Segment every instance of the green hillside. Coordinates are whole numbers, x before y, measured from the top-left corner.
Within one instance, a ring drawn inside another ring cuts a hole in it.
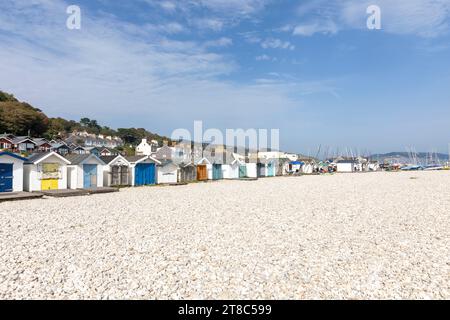
[[[102,126],[95,120],[87,118],[83,118],[79,121],[69,120],[62,118],[50,118],[46,116],[44,112],[25,102],[20,102],[11,94],[0,91],[0,133],[9,133],[20,136],[24,136],[29,135],[35,137],[43,137],[51,139],[58,138],[62,138],[75,130],[85,130],[90,133],[118,136],[127,144],[136,145],[144,138],[152,140],[157,140],[161,145],[164,140],[169,140],[168,138],[148,131],[143,128],[123,128],[113,129],[107,126]]]

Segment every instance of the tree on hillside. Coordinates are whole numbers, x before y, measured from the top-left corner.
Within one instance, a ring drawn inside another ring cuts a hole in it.
[[[0,91],[0,102],[8,102],[6,101],[13,102],[18,102],[18,100],[12,95],[2,91]]]
[[[108,136],[119,136],[127,145],[136,145],[140,143],[141,139],[146,138],[150,140],[157,140],[161,145],[163,140],[171,140],[150,132],[142,128],[123,128],[116,130],[106,126],[102,127],[97,121],[87,118],[83,118],[78,122],[61,118],[49,118],[39,109],[35,108],[28,104],[20,102],[11,94],[0,91],[0,134],[5,132],[17,135],[27,135],[29,131],[31,135],[44,137],[52,139],[57,138],[64,138],[64,136],[76,130],[85,130],[90,133],[98,134],[101,133]]]
[[[82,118],[80,121],[81,126],[86,129],[89,133],[92,133],[99,134],[102,127],[98,124],[97,120],[92,120],[88,118]]]
[[[30,134],[36,136],[42,136],[47,130],[49,121],[46,115],[40,110],[26,103],[22,103],[9,100],[0,102],[0,122],[2,131],[18,135],[26,135]]]
[[[77,122],[72,120],[68,120],[61,118],[50,118],[49,120],[49,124],[48,129],[45,135],[47,139],[48,138],[53,139],[58,138],[62,138],[62,134],[63,135],[67,133],[70,133],[81,128],[81,125]]]

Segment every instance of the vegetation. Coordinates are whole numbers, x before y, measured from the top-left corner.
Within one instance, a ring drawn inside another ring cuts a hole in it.
[[[41,110],[33,107],[27,103],[19,101],[11,95],[0,91],[0,132],[6,132],[18,135],[41,135],[47,131],[49,124],[49,119]]]
[[[79,122],[62,118],[48,118],[40,109],[36,108],[25,102],[18,101],[13,95],[0,91],[0,134],[5,132],[17,135],[30,135],[36,137],[45,137],[51,139],[60,137],[61,138],[75,131],[86,131],[93,134],[102,134],[106,136],[119,136],[128,146],[123,148],[129,149],[129,145],[135,146],[140,143],[141,139],[146,138],[150,140],[157,140],[161,145],[164,140],[171,140],[166,137],[161,136],[150,132],[143,128],[120,128],[115,130],[107,126],[101,126],[97,120],[91,119],[84,117]],[[125,150],[131,153],[131,150]]]

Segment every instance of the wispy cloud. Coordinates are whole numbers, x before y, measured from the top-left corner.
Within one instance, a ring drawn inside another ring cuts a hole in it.
[[[359,0],[325,1],[321,0],[313,1],[302,2],[297,9],[297,15],[302,22],[290,27],[286,26],[284,30],[300,36],[311,36],[317,33],[328,34],[335,34],[341,30],[356,29],[365,29],[367,17],[366,9],[371,5],[377,5],[381,8],[383,32],[394,34],[407,35],[415,35],[426,38],[431,37],[436,37],[450,33],[450,27],[449,23],[450,15],[450,1],[446,0]]]
[[[221,38],[216,40],[212,40],[208,41],[205,43],[205,47],[227,47],[232,45],[233,44],[233,40],[229,38],[225,37],[223,37]]]
[[[284,49],[293,50],[295,49],[295,45],[292,44],[288,41],[284,41],[280,39],[274,38],[268,38],[261,42],[261,47],[265,49]]]
[[[207,120],[208,125],[220,127],[231,126],[254,126],[263,125],[271,110],[295,107],[296,102],[290,98],[288,87],[251,84],[245,85],[219,79],[234,72],[239,66],[232,58],[208,51],[211,46],[231,46],[232,40],[226,37],[204,42],[175,40],[167,37],[168,29],[150,27],[146,29],[107,15],[92,16],[88,11],[83,13],[82,30],[72,31],[65,28],[65,10],[67,3],[60,1],[35,0],[31,2],[23,0],[5,2],[6,10],[0,11],[0,61],[10,61],[0,65],[0,87],[43,108],[51,115],[61,115],[74,118],[84,115],[121,125],[143,126],[166,133],[178,126],[186,126],[196,119]],[[239,122],[233,114],[241,114]]]

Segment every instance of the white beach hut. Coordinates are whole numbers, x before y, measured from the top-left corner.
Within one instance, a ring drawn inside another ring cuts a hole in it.
[[[123,156],[119,155],[117,156],[105,156],[100,158],[105,164],[103,167],[103,182],[104,186],[131,186],[131,165]]]
[[[131,186],[138,186],[153,185],[157,183],[157,171],[156,166],[162,163],[154,158],[150,156],[129,156],[125,157],[126,161],[130,164],[131,182]]]
[[[68,188],[73,190],[80,189],[87,189],[98,188],[103,187],[103,167],[105,164],[99,157],[94,154],[70,154],[65,157],[71,164],[67,166],[68,176]]]
[[[24,165],[24,190],[29,192],[49,190],[62,190],[67,189],[67,166],[71,162],[56,152],[49,152],[45,153],[34,154],[28,158],[27,162]]]
[[[157,184],[174,184],[178,183],[178,171],[179,167],[173,161],[167,160],[166,161],[162,161],[157,167]]]
[[[227,163],[222,165],[223,175],[223,179],[239,179],[240,177],[240,171],[241,165],[245,165],[245,163],[241,163],[238,158],[234,154],[230,153],[228,154],[225,162]]]
[[[337,161],[337,172],[342,173],[348,173],[355,172],[357,165],[357,161],[355,160],[339,160],[341,161]]]
[[[0,152],[0,193],[13,192],[23,192],[23,164],[28,160],[16,154],[8,152]]]

